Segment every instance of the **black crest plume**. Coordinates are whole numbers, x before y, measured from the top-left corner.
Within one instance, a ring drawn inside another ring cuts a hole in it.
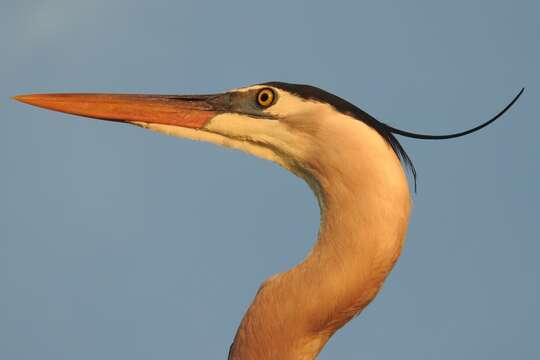
[[[273,86],[289,92],[307,100],[315,100],[321,102],[327,103],[332,106],[338,111],[351,116],[365,123],[377,131],[387,142],[392,148],[397,156],[410,171],[413,177],[415,193],[417,186],[416,181],[417,173],[412,161],[402,146],[394,135],[398,135],[423,140],[443,140],[461,137],[475,132],[489,125],[498,119],[508,110],[509,110],[524,92],[523,87],[514,98],[505,107],[489,120],[477,126],[467,130],[451,134],[437,135],[415,133],[398,129],[378,120],[353,104],[333,94],[316,87],[310,85],[286,83],[282,82],[269,82],[264,85]]]

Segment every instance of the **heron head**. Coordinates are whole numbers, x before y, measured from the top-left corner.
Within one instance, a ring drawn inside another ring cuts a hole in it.
[[[82,93],[68,94],[44,94],[16,96],[15,99],[29,104],[49,109],[87,117],[132,124],[169,135],[205,141],[242,150],[259,157],[275,162],[302,177],[309,176],[309,170],[321,157],[321,151],[329,151],[329,141],[333,139],[336,143],[333,150],[340,151],[339,142],[349,126],[363,126],[367,129],[374,129],[388,141],[399,146],[391,134],[384,131],[377,121],[352,104],[332,94],[313,86],[276,82],[270,82],[231,90],[223,93],[204,95],[159,95]]]
[[[209,95],[159,95],[79,93],[73,94],[44,94],[16,96],[15,99],[29,104],[49,109],[82,116],[132,124],[155,131],[185,138],[205,141],[242,150],[259,157],[276,162],[296,174],[311,181],[315,170],[322,164],[340,168],[344,161],[361,161],[358,155],[362,155],[366,163],[380,163],[383,156],[385,161],[394,162],[399,159],[410,169],[415,180],[416,174],[413,164],[394,134],[420,139],[438,140],[460,137],[479,130],[495,121],[511,107],[523,93],[523,88],[506,107],[488,121],[467,131],[446,135],[428,135],[409,132],[394,128],[377,120],[348,101],[314,86],[279,82],[269,82]],[[343,154],[344,148],[353,154]]]

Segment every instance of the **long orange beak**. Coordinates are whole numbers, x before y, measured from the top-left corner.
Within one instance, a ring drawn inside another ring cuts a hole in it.
[[[76,115],[118,122],[134,122],[153,123],[178,126],[198,129],[203,127],[215,115],[225,110],[219,95],[200,95],[188,96],[166,95],[111,94],[102,94],[80,93],[78,94],[39,94],[15,96],[14,99],[28,104],[48,109]]]

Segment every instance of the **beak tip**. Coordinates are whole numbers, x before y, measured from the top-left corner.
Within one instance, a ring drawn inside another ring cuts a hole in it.
[[[20,95],[12,96],[11,99],[15,100],[22,103],[34,106],[43,107],[47,108],[49,104],[48,98],[44,95],[36,94],[26,94],[24,95]]]
[[[17,96],[12,96],[11,99],[14,100],[21,102],[26,103],[28,102],[31,95],[15,95]]]

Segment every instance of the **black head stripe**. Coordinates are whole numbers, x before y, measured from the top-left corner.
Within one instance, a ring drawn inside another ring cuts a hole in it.
[[[326,103],[334,107],[337,111],[355,118],[365,123],[377,131],[386,141],[392,148],[398,158],[402,161],[406,168],[410,170],[413,177],[415,192],[416,190],[416,171],[412,161],[392,132],[387,125],[379,121],[358,107],[342,98],[314,86],[301,84],[294,84],[282,82],[269,82],[261,85],[272,86],[286,91],[307,100],[314,100],[322,103]]]
[[[337,111],[351,116],[365,123],[377,131],[390,145],[398,157],[411,172],[414,180],[414,187],[416,192],[416,171],[410,158],[393,134],[419,139],[432,140],[440,140],[460,137],[477,131],[487,126],[492,123],[504,114],[518,99],[523,94],[524,87],[520,91],[506,107],[489,120],[473,128],[457,133],[442,135],[420,134],[406,131],[398,129],[379,121],[361,109],[347,101],[335,95],[313,86],[300,84],[295,84],[280,82],[270,82],[263,85],[272,86],[287,91],[307,100],[314,100],[328,104],[334,107]]]

